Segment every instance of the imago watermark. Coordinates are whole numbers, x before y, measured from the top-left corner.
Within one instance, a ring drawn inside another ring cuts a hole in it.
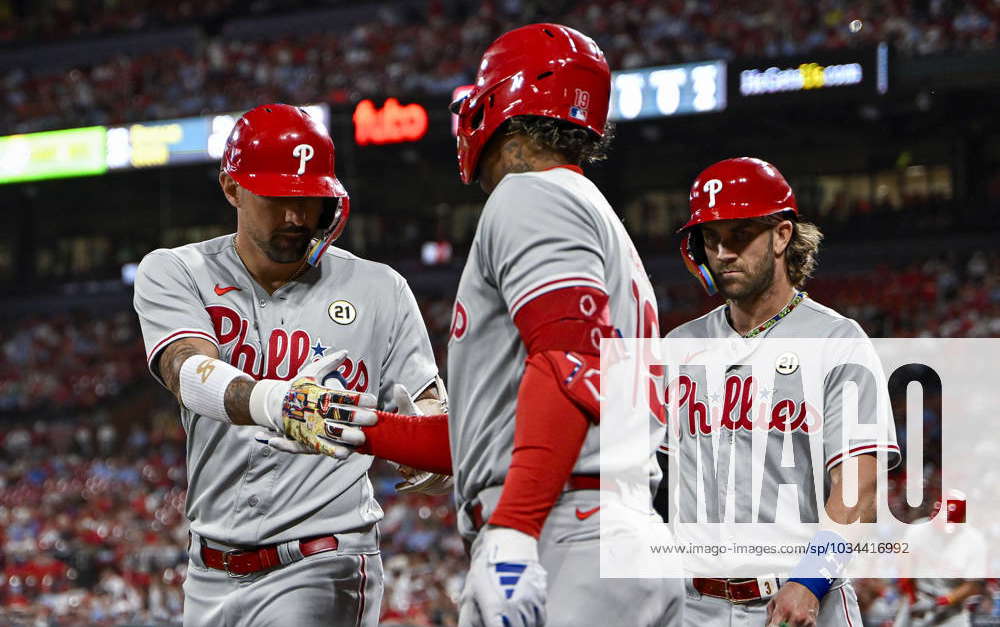
[[[786,578],[809,553],[840,564],[839,576],[912,577],[997,577],[1000,563],[989,558],[999,547],[1000,440],[993,417],[1000,405],[1000,339],[874,339],[849,337],[817,339],[758,338],[631,340],[603,340],[601,381],[602,577],[676,576]]]

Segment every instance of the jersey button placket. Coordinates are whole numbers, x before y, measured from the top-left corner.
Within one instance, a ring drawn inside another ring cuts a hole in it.
[[[250,496],[247,502],[250,507],[255,507],[259,504],[260,500],[258,496],[254,495],[253,495],[251,496]]]

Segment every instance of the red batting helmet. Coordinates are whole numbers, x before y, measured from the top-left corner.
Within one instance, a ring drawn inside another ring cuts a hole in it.
[[[930,517],[936,525],[945,529],[947,533],[951,533],[955,531],[954,524],[961,524],[966,522],[967,502],[967,498],[964,492],[956,489],[950,489],[939,500],[935,501]],[[938,515],[943,508],[945,513],[943,517]]]
[[[459,117],[457,138],[459,169],[463,183],[476,181],[478,164],[482,150],[493,134],[506,120],[519,115],[531,115],[560,119],[583,127],[602,137],[610,103],[611,75],[604,54],[593,40],[572,28],[555,24],[541,23],[526,26],[507,32],[492,43],[484,53],[473,88],[466,98],[453,104],[452,109]]]
[[[236,123],[228,138],[222,160],[222,170],[228,174],[241,186],[259,196],[286,197],[314,197],[337,198],[336,204],[324,207],[315,241],[307,257],[310,264],[316,265],[326,249],[343,231],[349,215],[349,199],[347,191],[336,177],[334,167],[335,162],[334,145],[326,129],[303,109],[283,104],[269,104],[259,106],[244,114]]]
[[[786,213],[793,219],[798,216],[798,209],[792,189],[777,168],[768,162],[756,158],[742,157],[717,162],[700,173],[692,185],[689,197],[691,216],[689,220],[680,230],[683,235],[680,248],[683,261],[688,269],[710,294],[715,294],[717,290],[714,277],[708,265],[700,230],[695,227],[705,222],[762,217],[775,214]]]

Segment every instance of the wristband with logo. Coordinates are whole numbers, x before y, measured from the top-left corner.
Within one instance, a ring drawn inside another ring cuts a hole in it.
[[[821,530],[816,534],[807,547],[806,553],[792,572],[788,581],[798,583],[804,586],[812,592],[818,600],[822,600],[825,595],[831,588],[835,580],[843,575],[851,556],[851,546],[838,534],[829,530]]]

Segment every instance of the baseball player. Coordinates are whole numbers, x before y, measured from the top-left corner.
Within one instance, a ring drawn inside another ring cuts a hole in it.
[[[951,578],[920,578],[900,581],[900,588],[904,594],[902,603],[894,623],[895,627],[929,627],[934,626],[957,627],[971,627],[972,623],[971,614],[967,606],[968,599],[985,593],[985,581],[981,579]],[[983,545],[979,545],[979,554],[972,559],[980,559],[984,554]],[[926,523],[928,520],[917,520],[914,524]],[[946,546],[941,550],[949,550]]]
[[[299,108],[272,103],[254,109],[239,118],[226,144],[219,180],[224,195],[237,212],[237,233],[185,246],[150,252],[139,265],[134,296],[152,375],[178,398],[187,439],[187,512],[191,534],[189,570],[185,584],[184,625],[376,625],[382,590],[377,524],[383,516],[366,473],[373,458],[348,454],[342,442],[361,443],[364,434],[337,419],[336,401],[350,399],[356,405],[389,404],[389,382],[399,382],[426,400],[442,393],[430,344],[415,301],[405,280],[386,266],[362,259],[330,245],[343,229],[349,213],[348,194],[334,174],[334,146],[325,129]],[[327,456],[292,455],[268,445],[268,441],[294,435],[310,450]]]
[[[710,294],[719,292],[727,303],[669,332],[667,338],[866,338],[860,325],[811,299],[801,288],[813,272],[822,235],[816,226],[799,220],[796,202],[790,187],[775,166],[755,158],[738,158],[721,161],[704,170],[694,182],[690,194],[691,219],[682,228],[681,254],[688,268]],[[844,578],[829,580],[816,573],[806,577],[797,576],[806,562],[787,563],[788,572],[752,579],[689,578],[684,622],[688,625],[781,625],[857,626],[862,624],[854,589]],[[844,450],[840,412],[828,412],[823,421],[824,468],[831,488],[825,508],[831,519],[838,522],[870,521],[875,511],[876,451],[886,450],[892,466],[900,460],[892,422],[888,419],[886,441],[852,439],[852,448]],[[682,517],[697,521],[698,482],[703,482],[706,500],[714,504],[714,512],[725,506],[727,472],[715,487],[698,472],[680,476],[678,501]],[[778,484],[813,482],[809,464],[784,469],[779,462],[776,468],[766,465],[761,493],[777,493]],[[723,421],[719,450],[750,451],[752,429]],[[859,494],[854,507],[844,505],[841,461],[857,456]],[[694,460],[704,438],[711,448],[711,433],[680,427],[680,458]],[[824,404],[828,407],[839,400],[843,382],[837,374],[826,381]],[[782,380],[776,379],[774,397],[788,397],[802,407],[801,386],[782,389]],[[774,520],[776,503],[761,500],[758,520]],[[736,516],[750,504],[746,482],[735,497]],[[796,448],[808,444],[808,434],[800,427],[789,427]],[[785,432],[768,433],[780,453]],[[734,365],[727,372],[727,377],[740,376]],[[676,454],[665,444],[662,453]],[[796,537],[797,530],[788,530],[787,537]]]
[[[954,489],[948,491],[944,507],[941,499],[937,501],[929,517],[919,518],[913,522],[904,539],[912,546],[922,549],[934,547],[935,560],[943,562],[936,568],[953,573],[985,572],[988,558],[987,543],[981,531],[965,525],[966,498],[964,493]],[[899,584],[903,599],[895,621],[896,627],[971,627],[972,621],[967,604],[972,597],[983,594],[986,588],[984,579],[928,577],[912,579],[900,579]],[[912,556],[918,560],[922,554],[918,551]],[[916,568],[917,564],[908,564],[908,568]]]
[[[462,181],[478,181],[488,196],[458,289],[449,342],[451,414],[413,419],[379,412],[377,425],[368,428],[364,450],[423,470],[454,470],[460,532],[471,545],[471,564],[461,602],[460,626],[510,627],[599,625],[658,626],[680,624],[683,596],[680,579],[601,580],[599,574],[599,339],[607,336],[658,338],[657,305],[646,272],[623,225],[596,186],[583,173],[579,165],[601,157],[609,136],[605,130],[610,94],[610,73],[603,54],[594,41],[569,27],[535,23],[503,34],[485,51],[472,92],[452,108],[458,115],[458,159]]]

